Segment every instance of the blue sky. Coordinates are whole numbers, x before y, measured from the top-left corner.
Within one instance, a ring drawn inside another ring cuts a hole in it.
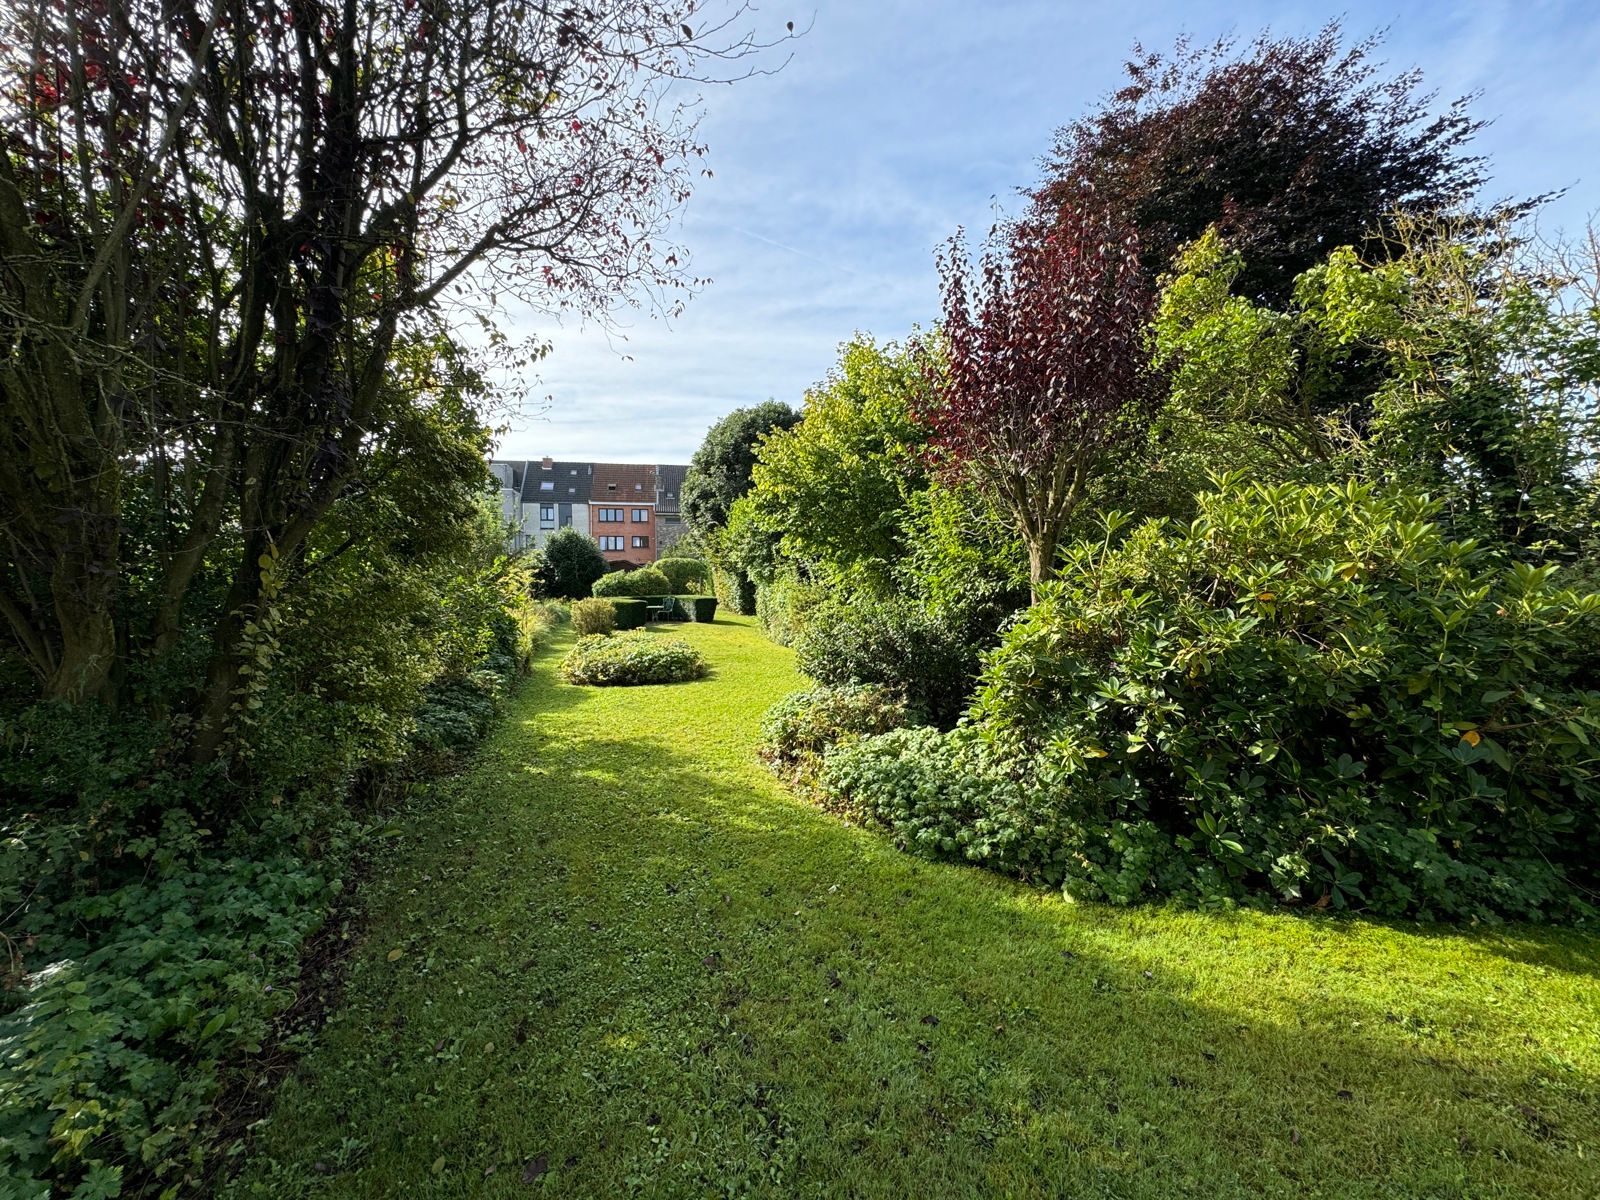
[[[1481,91],[1474,112],[1493,121],[1476,143],[1490,158],[1496,197],[1570,188],[1542,217],[1544,227],[1577,228],[1600,207],[1600,7],[1595,0],[1421,0],[1406,4],[1196,3],[831,0],[802,8],[765,0],[755,21],[778,32],[789,18],[811,31],[788,45],[793,60],[777,75],[707,92],[702,132],[715,173],[689,202],[677,234],[692,254],[692,271],[713,281],[669,324],[643,310],[620,313],[611,331],[524,315],[523,327],[553,342],[526,407],[500,442],[499,456],[686,463],[710,424],[734,408],[775,397],[796,404],[833,363],[838,345],[858,330],[893,339],[936,316],[938,295],[933,252],[959,225],[981,235],[999,205],[1014,211],[1016,189],[1031,182],[1056,130],[1119,84],[1121,65],[1135,39],[1165,49],[1182,32],[1204,41],[1233,30],[1246,40],[1265,26],[1284,34],[1310,33],[1337,14],[1351,37],[1388,27],[1382,58],[1397,70],[1415,64],[1442,98]]]

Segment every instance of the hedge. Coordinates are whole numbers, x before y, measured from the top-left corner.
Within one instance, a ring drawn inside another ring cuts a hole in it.
[[[648,604],[642,598],[611,598],[611,602],[616,612],[616,629],[621,630],[634,629],[645,624],[648,619]]]
[[[718,602],[715,596],[677,596],[679,609],[685,613],[687,619],[702,623],[710,623],[714,621]]]

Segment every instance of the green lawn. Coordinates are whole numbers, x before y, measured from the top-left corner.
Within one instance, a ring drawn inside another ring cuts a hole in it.
[[[278,1196],[1283,1197],[1599,1197],[1600,1185],[1600,939],[1524,930],[1512,934],[1435,932],[1349,920],[1084,908],[975,870],[922,863],[785,795],[752,758],[761,712],[799,682],[789,656],[743,619],[673,629],[702,648],[716,669],[707,681],[665,687],[582,689],[558,682],[554,646],[471,771],[417,806],[365,891],[369,921],[351,969],[344,1005],[260,1129],[237,1190]]]

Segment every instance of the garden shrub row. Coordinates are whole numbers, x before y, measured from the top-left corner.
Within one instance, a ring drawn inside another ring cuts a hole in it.
[[[561,663],[561,674],[570,683],[601,686],[675,683],[702,678],[709,672],[709,665],[699,651],[682,640],[641,631],[580,638]]]
[[[1151,521],[1119,547],[1078,546],[1062,582],[1050,584],[986,660],[977,699],[964,725],[949,734],[920,728],[846,740],[828,753],[818,777],[831,802],[893,830],[911,849],[971,860],[1062,887],[1074,896],[1123,903],[1171,895],[1201,904],[1287,903],[1421,917],[1571,919],[1592,915],[1600,874],[1600,597],[1563,589],[1552,569],[1502,563],[1475,543],[1446,540],[1426,498],[1351,485],[1230,485],[1199,500],[1199,517],[1187,528]]]
[[[322,698],[324,719],[280,722],[251,794],[227,777],[234,764],[185,771],[170,756],[167,730],[153,723],[127,722],[103,707],[41,704],[0,717],[0,794],[27,800],[0,812],[0,908],[8,914],[7,955],[0,998],[0,1196],[191,1194],[211,1176],[207,1142],[219,1096],[269,1038],[275,1018],[296,998],[292,984],[302,947],[332,910],[350,859],[372,834],[353,802],[369,807],[408,781],[444,768],[486,732],[510,688],[561,609],[523,603],[496,585],[481,596],[457,596],[445,637],[476,658],[423,684],[410,708],[390,713],[398,759],[372,758],[388,741],[345,713],[350,732],[334,731],[332,694]],[[217,795],[231,796],[246,818],[222,824],[214,812]],[[292,659],[279,670],[290,681]]]

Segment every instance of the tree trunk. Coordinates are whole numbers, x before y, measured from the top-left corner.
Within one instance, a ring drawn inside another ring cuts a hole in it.
[[[77,702],[87,700],[114,701],[113,672],[117,663],[117,640],[112,608],[116,591],[119,542],[115,518],[84,521],[79,540],[62,549],[51,575],[52,600],[61,640],[60,653],[45,686],[46,697]]]

